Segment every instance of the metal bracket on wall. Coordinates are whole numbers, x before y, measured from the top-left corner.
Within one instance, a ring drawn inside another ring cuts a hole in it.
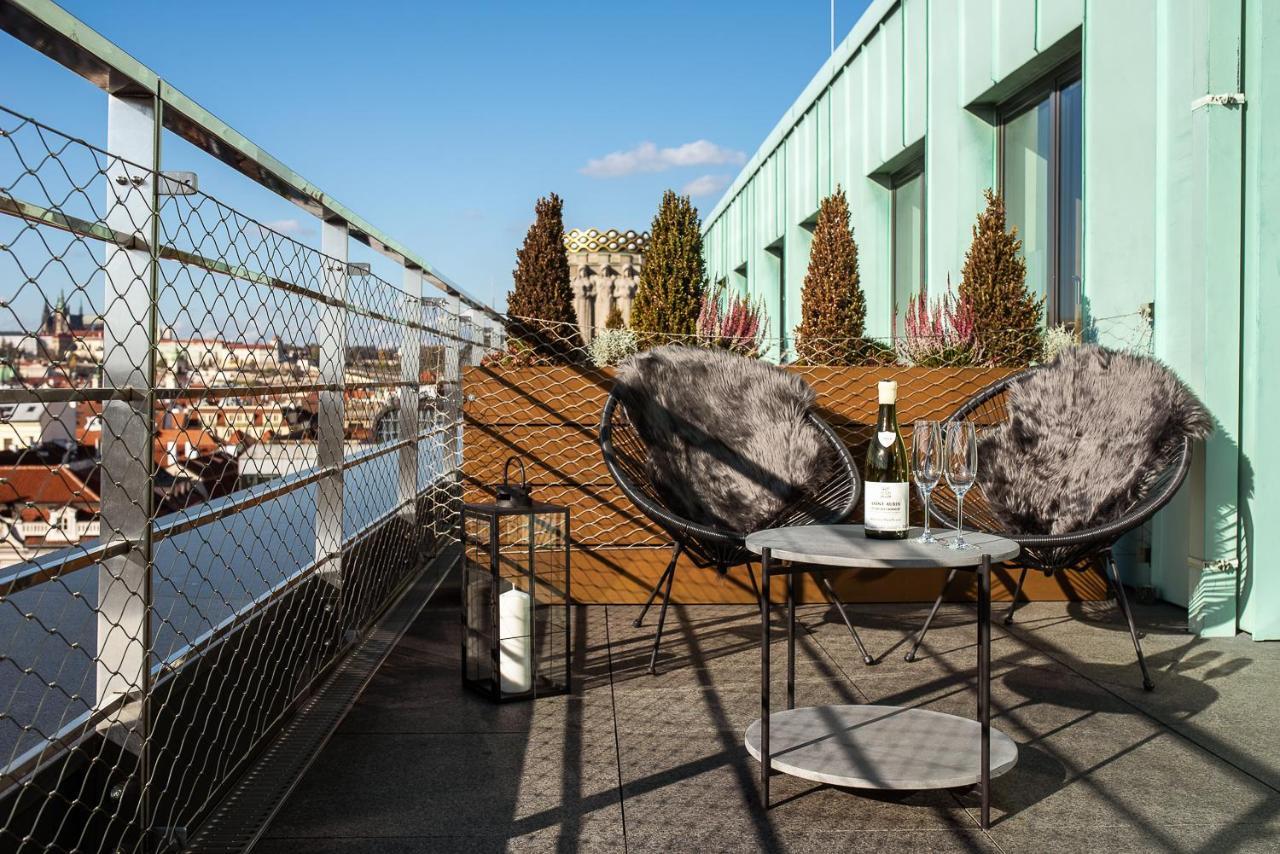
[[[1219,106],[1234,107],[1243,106],[1246,102],[1246,97],[1243,92],[1234,93],[1214,94],[1202,96],[1191,103],[1191,108],[1193,112],[1203,107],[1210,106]]]

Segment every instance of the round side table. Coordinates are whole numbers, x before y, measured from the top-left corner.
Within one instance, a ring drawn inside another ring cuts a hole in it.
[[[939,544],[916,543],[920,530],[913,527],[907,540],[868,539],[860,525],[786,527],[756,532],[746,538],[746,547],[761,556],[761,716],[746,732],[746,749],[761,762],[762,801],[769,807],[769,774],[773,769],[802,778],[840,786],[881,789],[927,789],[979,784],[982,828],[989,827],[990,779],[1011,769],[1017,760],[1017,744],[990,725],[990,574],[992,564],[1016,558],[1020,548],[1015,542],[989,534],[965,531],[971,550],[948,549],[955,532],[938,533]],[[795,576],[848,568],[899,569],[947,568],[976,571],[978,579],[978,674],[976,720],[916,708],[847,705],[795,708]],[[785,576],[787,583],[787,711],[770,715],[770,581],[773,576]]]

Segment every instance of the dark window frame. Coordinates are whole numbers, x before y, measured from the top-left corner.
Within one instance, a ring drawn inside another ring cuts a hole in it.
[[[925,161],[922,157],[890,176],[890,302],[890,326],[893,338],[898,336],[895,299],[898,292],[898,266],[897,262],[898,234],[898,191],[905,184],[918,177],[921,181],[920,195],[923,220],[921,231],[920,258],[920,268],[922,277],[927,277],[928,216],[927,210],[928,182],[925,167]],[[915,283],[916,293],[923,293],[927,285],[927,278]]]
[[[1063,249],[1060,238],[1060,207],[1062,178],[1061,159],[1062,137],[1062,92],[1082,80],[1082,61],[1077,55],[1041,77],[998,108],[996,112],[998,193],[1005,198],[1006,146],[1005,136],[1009,123],[1033,109],[1048,99],[1050,104],[1050,146],[1048,210],[1047,230],[1051,240],[1046,284],[1045,323],[1050,326],[1065,323],[1075,327],[1083,298],[1083,276],[1076,295],[1077,304],[1070,307],[1070,316],[1064,317],[1059,303],[1061,265]]]

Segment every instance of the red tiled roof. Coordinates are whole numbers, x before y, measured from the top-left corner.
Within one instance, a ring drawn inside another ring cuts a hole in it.
[[[100,497],[72,472],[63,466],[21,465],[0,465],[0,503],[27,503],[40,505],[73,506],[96,510]]]

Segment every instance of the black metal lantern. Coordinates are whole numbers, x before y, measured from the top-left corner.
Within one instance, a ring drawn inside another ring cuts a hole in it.
[[[569,515],[567,507],[529,502],[522,504],[464,504],[460,538],[463,549],[463,684],[497,701],[519,700],[566,693],[570,690],[570,616]]]

